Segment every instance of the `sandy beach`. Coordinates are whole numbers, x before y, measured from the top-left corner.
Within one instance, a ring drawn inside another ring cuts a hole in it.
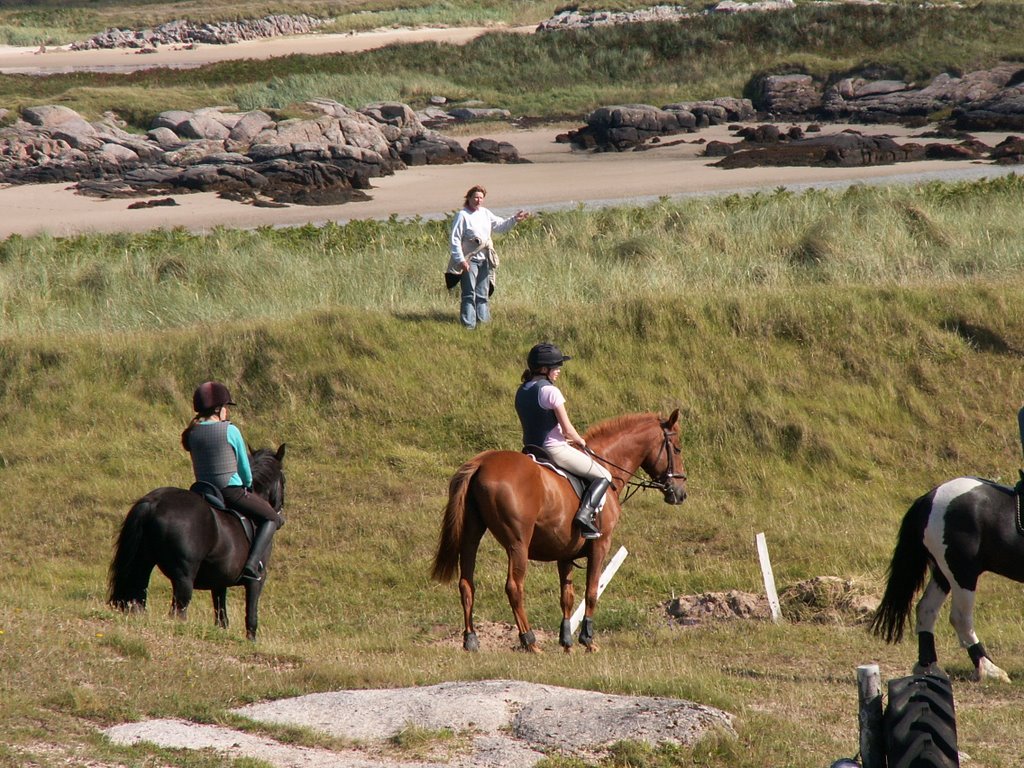
[[[735,140],[723,126],[684,136],[684,142],[643,152],[591,154],[573,151],[568,145],[554,142],[563,126],[484,133],[489,138],[511,141],[531,163],[512,165],[468,164],[453,166],[418,166],[372,181],[371,200],[335,206],[292,206],[285,208],[264,208],[223,200],[211,193],[175,195],[176,206],[129,210],[132,199],[101,200],[77,195],[68,184],[13,186],[0,189],[0,237],[48,233],[57,237],[87,232],[141,231],[180,227],[200,233],[223,226],[245,228],[345,222],[349,220],[448,216],[460,206],[465,190],[478,183],[488,188],[488,206],[501,215],[518,209],[555,210],[578,205],[593,206],[650,202],[661,197],[675,198],[712,194],[743,193],[783,187],[796,191],[812,187],[835,187],[858,183],[904,183],[989,177],[1015,172],[1015,168],[981,163],[937,160],[861,168],[765,168],[725,170],[711,166],[715,159],[702,157],[700,139]],[[904,138],[908,132],[883,125],[872,130]],[[984,141],[998,143],[1002,135],[978,136]],[[847,126],[835,125],[826,129],[835,132]],[[465,144],[476,136],[459,136]]]
[[[79,71],[102,72],[127,72],[156,67],[170,67],[185,68],[232,60],[251,59],[259,60],[295,54],[317,55],[366,51],[397,43],[432,42],[464,44],[489,31],[534,32],[534,27],[437,27],[384,29],[350,34],[315,34],[244,41],[228,45],[197,44],[193,46],[164,46],[147,53],[132,49],[73,51],[66,46],[41,49],[29,47],[0,46],[0,74],[53,74]]]
[[[974,162],[938,160],[861,168],[770,168],[725,170],[712,167],[713,159],[701,157],[704,141],[735,139],[724,126],[666,139],[658,148],[640,152],[586,154],[554,141],[557,134],[580,125],[562,125],[519,130],[491,123],[477,133],[462,128],[457,138],[464,144],[479,136],[511,142],[530,163],[511,165],[468,163],[464,165],[415,167],[372,181],[371,200],[336,206],[264,208],[219,199],[213,194],[175,195],[176,206],[129,210],[130,200],[101,200],[76,195],[68,184],[0,187],[0,237],[48,233],[57,237],[87,232],[138,231],[181,227],[201,233],[220,226],[246,228],[316,224],[373,218],[446,217],[460,206],[465,190],[478,183],[489,189],[488,206],[500,214],[520,209],[551,210],[579,205],[602,206],[708,194],[742,193],[784,187],[793,190],[863,183],[912,183],[931,180],[973,179],[1012,173],[1015,169]],[[484,28],[389,30],[348,35],[312,35],[182,50],[167,49],[146,55],[123,51],[50,51],[38,54],[29,49],[0,48],[0,73],[33,67],[87,69],[125,67],[124,61],[144,59],[146,66],[175,66],[239,58],[264,58],[298,52],[315,53],[362,50],[403,41],[434,40],[463,43],[489,30]],[[850,128],[866,133],[890,135],[899,141],[935,141],[912,138],[921,132],[894,126],[861,126],[827,125],[824,132],[836,132]],[[1005,138],[1005,134],[978,134],[978,138],[992,146]]]

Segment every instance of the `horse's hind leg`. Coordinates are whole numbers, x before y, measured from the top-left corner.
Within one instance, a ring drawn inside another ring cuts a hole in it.
[[[464,627],[463,646],[464,650],[472,652],[478,651],[480,647],[473,620],[473,612],[475,593],[475,583],[474,578],[477,553],[480,542],[486,530],[482,522],[474,515],[467,515],[464,521],[464,527],[461,541],[459,591],[464,614]]]
[[[227,587],[212,589],[211,592],[215,622],[216,626],[223,629],[227,629],[229,625],[226,602],[227,600]]]
[[[952,605],[950,615],[950,621],[957,633],[961,646],[966,649],[975,667],[972,680],[978,681],[989,679],[1011,682],[1006,672],[994,664],[983,644],[975,633],[973,623],[973,613],[976,594],[975,590],[952,585]]]
[[[187,617],[187,612],[193,593],[193,582],[191,578],[185,577],[171,577],[172,589],[172,595],[170,615],[184,621]]]
[[[572,560],[558,561],[558,569],[560,584],[560,604],[563,616],[561,624],[559,642],[566,653],[570,653],[573,645],[573,641],[571,625],[571,616],[574,604],[573,571],[574,564]]]
[[[506,583],[506,593],[513,612],[519,633],[520,643],[526,651],[534,653],[541,652],[536,643],[536,638],[530,627],[526,614],[524,603],[524,585],[528,560],[528,544],[521,543],[517,546],[508,547],[508,573]]]
[[[914,674],[921,674],[934,670],[937,665],[937,656],[935,647],[934,632],[940,610],[949,592],[949,585],[944,576],[940,573],[933,571],[922,596],[916,607],[916,630],[918,638],[918,661],[913,670]]]

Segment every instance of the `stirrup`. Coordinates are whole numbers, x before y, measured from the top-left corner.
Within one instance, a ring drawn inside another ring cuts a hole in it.
[[[597,539],[601,537],[601,532],[594,524],[594,512],[591,510],[581,510],[573,520],[579,526],[581,535],[584,539],[591,540]]]
[[[256,571],[247,565],[244,567],[239,578],[243,580],[258,582],[262,581],[262,576],[265,571],[265,567],[261,560]]]

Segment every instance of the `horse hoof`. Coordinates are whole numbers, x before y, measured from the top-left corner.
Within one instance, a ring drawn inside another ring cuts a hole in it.
[[[566,654],[571,654],[572,652],[572,646],[570,645],[566,645],[568,646],[563,646],[563,652]]]
[[[463,649],[468,652],[475,652],[479,651],[480,646],[478,638],[475,633],[466,632],[464,634]]]
[[[987,658],[983,656],[981,662],[975,670],[971,677],[972,681],[977,682],[988,680],[993,680],[999,682],[1009,683],[1010,679],[1007,673],[992,662]]]
[[[599,649],[596,643],[591,642],[591,643],[585,646],[587,654],[598,652]]]

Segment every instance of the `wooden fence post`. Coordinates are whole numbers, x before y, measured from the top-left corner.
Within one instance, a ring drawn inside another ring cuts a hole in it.
[[[859,725],[861,764],[864,768],[885,768],[886,761],[883,742],[883,717],[880,672],[877,664],[858,666],[857,671],[859,702]]]
[[[756,543],[766,594],[771,612],[772,620],[777,623],[782,619],[780,604],[777,593],[773,572],[768,553],[765,534],[761,532],[756,535]]]

